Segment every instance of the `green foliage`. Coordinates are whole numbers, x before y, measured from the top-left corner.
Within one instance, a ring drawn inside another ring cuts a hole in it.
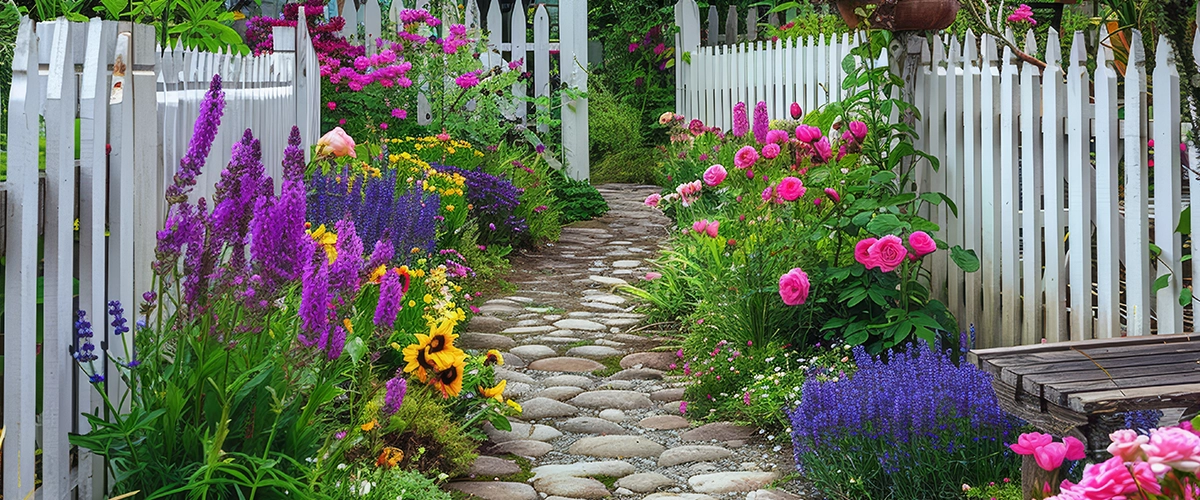
[[[708,421],[739,421],[774,431],[781,431],[790,426],[786,413],[781,408],[793,408],[799,403],[802,385],[811,376],[822,380],[845,376],[854,369],[848,346],[819,349],[781,345],[777,342],[747,346],[746,342],[729,339],[723,336],[730,330],[718,320],[695,326],[684,347],[684,356],[676,361],[676,369],[690,374],[693,382],[686,391],[686,416]],[[788,439],[787,433],[778,436],[781,442]]]
[[[324,483],[331,486],[329,493],[333,498],[384,500],[406,499],[437,500],[451,500],[451,494],[441,490],[437,482],[415,471],[392,468],[387,469],[370,466],[360,466],[346,469],[345,474],[336,480],[329,480]]]
[[[542,155],[533,154],[526,146],[515,146],[508,143],[501,143],[494,152],[488,154],[484,163],[484,170],[494,175],[501,175],[512,181],[515,186],[522,190],[520,197],[520,204],[514,212],[514,216],[524,218],[529,229],[522,243],[528,245],[558,240],[561,228],[560,223],[561,214],[559,200],[554,188],[553,179],[561,175],[549,166]]]
[[[673,2],[666,0],[655,0],[647,2],[631,2],[616,0],[601,0],[589,4],[589,33],[598,34],[604,50],[603,58],[599,67],[591,74],[599,87],[613,90],[613,97],[633,109],[641,116],[657,116],[666,111],[673,111],[675,98],[673,30]],[[642,139],[653,139],[654,127],[639,127]]]
[[[559,205],[561,223],[565,225],[573,222],[593,219],[601,216],[608,212],[609,206],[602,196],[589,182],[571,179],[564,174],[560,172],[556,175],[551,175],[550,179]]]
[[[623,183],[653,185],[660,183],[659,164],[660,152],[655,147],[639,147],[624,149],[612,152],[593,162],[591,169],[591,180],[597,184],[616,183]]]
[[[468,434],[472,429],[453,414],[439,394],[428,390],[412,390],[396,416],[399,420],[410,423],[402,434],[385,438],[389,444],[405,451],[406,460],[400,464],[427,473],[438,471],[454,477],[465,472],[477,456],[477,438]],[[421,447],[425,448],[424,454],[418,452]]]
[[[980,486],[972,487],[966,491],[966,498],[970,499],[989,500],[1023,500],[1023,494],[1021,485],[1019,481],[1013,481],[1006,477],[1004,481],[998,484],[993,482],[985,486]]]
[[[593,164],[621,151],[638,148],[642,143],[641,131],[643,118],[639,109],[625,103],[612,93],[607,91],[599,91],[590,93],[589,106],[589,124],[590,156]]]
[[[838,13],[820,12],[812,3],[806,2],[787,1],[776,6],[770,11],[780,13],[795,8],[795,17],[778,28],[765,25],[767,37],[777,37],[784,40],[791,39],[798,39],[805,40],[809,37],[818,38],[822,35],[831,36],[849,32],[849,28]]]

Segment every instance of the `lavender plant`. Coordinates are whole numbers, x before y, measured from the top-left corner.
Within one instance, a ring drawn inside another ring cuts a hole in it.
[[[1016,477],[1021,461],[1004,446],[1015,438],[1015,421],[999,408],[987,374],[968,364],[955,365],[946,350],[920,342],[908,345],[904,352],[892,352],[888,358],[868,355],[862,346],[852,352],[858,369],[849,377],[824,380],[810,378],[803,384],[801,402],[794,410],[786,410],[790,418],[796,465],[822,491],[833,498],[952,498],[963,484],[985,484],[997,477]]]
[[[524,217],[520,217],[515,214],[524,190],[517,187],[508,179],[485,172],[482,168],[467,170],[452,166],[434,164],[433,167],[439,171],[459,174],[466,178],[466,192],[467,200],[470,205],[470,214],[477,222],[479,229],[477,240],[482,245],[514,245],[522,243],[528,236],[529,228]]]
[[[395,259],[407,263],[414,248],[426,253],[433,252],[437,244],[437,224],[440,201],[438,194],[424,194],[420,189],[414,188],[401,191],[397,183],[397,171],[389,169],[379,179],[363,174],[353,174],[348,166],[336,171],[314,172],[311,181],[313,188],[309,195],[308,220],[314,225],[331,225],[344,218],[353,219],[363,241],[373,242],[381,240],[389,241],[395,250]]]

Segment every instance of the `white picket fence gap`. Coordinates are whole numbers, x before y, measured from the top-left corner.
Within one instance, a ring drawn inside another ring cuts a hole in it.
[[[1194,306],[1178,304],[1185,277],[1200,276],[1200,259],[1192,259],[1176,229],[1182,209],[1200,201],[1200,179],[1181,168],[1180,81],[1169,42],[1159,39],[1155,55],[1142,54],[1141,34],[1135,32],[1123,94],[1119,95],[1111,48],[1098,47],[1098,68],[1090,74],[1085,66],[1087,53],[1083,33],[1073,33],[1070,54],[1060,54],[1059,34],[1051,30],[1044,71],[1020,61],[991,37],[967,34],[964,43],[939,37],[926,45],[913,89],[915,104],[921,112],[919,148],[939,158],[942,166],[936,173],[926,164],[918,167],[919,189],[946,192],[958,205],[957,217],[945,206],[928,211],[931,220],[941,226],[936,238],[976,251],[983,265],[977,273],[963,273],[940,251],[929,260],[935,297],[945,300],[963,329],[976,324],[979,347],[1182,332]],[[784,118],[791,102],[798,102],[807,110],[840,98],[841,61],[857,41],[849,39],[740,43],[733,46],[700,46],[699,13],[694,0],[680,0],[676,7],[677,53],[690,52],[691,63],[677,58],[677,112],[726,129],[732,126],[731,111],[735,103],[766,101],[771,118]],[[1156,142],[1153,171],[1155,189],[1151,198],[1148,139]],[[1033,34],[1028,32],[1023,43],[1026,53],[1037,53]],[[1194,148],[1187,149],[1188,164],[1196,168],[1200,160]],[[1154,73],[1146,75],[1145,57],[1156,57]],[[709,35],[716,35],[715,10],[710,9]],[[1165,275],[1168,285],[1154,294],[1154,282]],[[1200,40],[1186,56],[1200,60]],[[1191,218],[1193,231],[1200,231],[1200,217]],[[1162,250],[1152,259],[1151,244]],[[1146,89],[1151,82],[1155,91],[1152,99]],[[1124,106],[1124,118],[1118,119],[1118,106]]]
[[[790,119],[790,103],[797,102],[806,110],[814,109],[845,96],[840,87],[845,74],[841,62],[859,42],[848,34],[812,37],[802,40],[756,40],[755,30],[751,30],[743,36],[738,35],[738,17],[735,8],[731,6],[725,33],[718,34],[717,9],[710,6],[707,18],[709,39],[701,43],[701,21],[696,0],[680,0],[675,6],[675,21],[680,30],[676,35],[676,112],[726,130],[732,128],[732,108],[739,102],[745,103],[750,111],[760,101],[766,102],[770,119]],[[747,25],[757,26],[758,10],[750,8],[746,20]],[[884,56],[877,64],[888,65],[888,59]]]
[[[531,21],[523,8],[514,8],[509,17],[509,36],[502,37],[504,17],[498,0],[489,0],[486,19],[481,16],[480,0],[465,0],[461,17],[455,2],[449,2],[444,9],[443,27],[451,23],[461,23],[485,37],[489,50],[479,56],[485,69],[498,68],[503,71],[533,72],[532,90],[522,81],[512,87],[514,98],[509,118],[519,120],[524,126],[528,121],[525,98],[551,95],[551,60],[558,60],[560,80],[563,86],[586,92],[588,59],[587,0],[560,0],[557,19],[551,19],[545,4],[538,4]],[[562,142],[567,175],[577,179],[587,179],[590,173],[589,164],[588,112],[586,99],[567,99],[564,93],[562,112]],[[360,10],[350,1],[346,1],[340,14],[347,21],[342,34],[351,39],[359,39],[359,28],[366,35],[363,41],[369,52],[375,50],[375,40],[382,35],[382,9],[378,0],[367,0]],[[429,0],[393,0],[387,16],[393,26],[397,25],[400,11],[406,8],[430,9]],[[419,124],[426,125],[433,121],[428,101],[422,93],[418,98],[416,118]],[[557,26],[561,39],[555,43],[550,40],[551,26]],[[330,0],[327,12],[337,12],[337,0]],[[523,61],[517,68],[510,70],[508,64],[515,61]],[[548,133],[548,127],[542,125],[537,128],[540,133]],[[531,42],[527,37],[531,27],[535,38]],[[452,78],[446,85],[453,86]]]
[[[303,19],[295,28],[276,29],[276,54],[255,58],[177,50],[157,52],[154,27],[94,19],[84,24],[60,20],[35,24],[25,17],[20,24],[13,63],[13,83],[9,96],[7,179],[0,187],[5,193],[4,398],[3,497],[27,499],[33,497],[35,450],[42,449],[39,498],[91,498],[102,494],[102,461],[79,449],[74,466],[67,435],[89,430],[82,413],[95,411],[102,404],[88,380],[75,365],[68,349],[75,344],[74,310],[86,310],[95,331],[94,345],[106,342],[111,353],[128,358],[118,337],[109,337],[106,302],[119,299],[129,314],[135,314],[140,292],[150,289],[156,235],[164,216],[163,188],[170,182],[187,147],[200,100],[214,72],[224,76],[226,95],[224,124],[193,197],[210,195],[211,185],[229,160],[232,143],[248,125],[263,142],[267,170],[279,178],[281,154],[293,122],[300,126],[307,145],[314,143],[319,133],[319,73]],[[43,372],[37,373],[37,262],[44,261]],[[117,370],[98,348],[99,361],[114,401],[123,390]],[[46,158],[43,188],[39,187],[39,140],[42,118],[45,124]],[[41,415],[36,414],[38,377],[44,384]],[[44,255],[38,255],[39,215],[43,218]],[[75,279],[79,284],[77,303],[72,290]],[[75,151],[77,117],[80,149]]]

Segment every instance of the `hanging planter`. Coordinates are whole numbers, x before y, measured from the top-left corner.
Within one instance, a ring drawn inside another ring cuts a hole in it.
[[[837,0],[837,6],[840,14],[851,29],[856,28],[861,20],[855,12],[860,6],[879,5],[870,16],[870,25],[874,28],[896,31],[940,30],[949,27],[955,19],[960,6],[957,0]]]

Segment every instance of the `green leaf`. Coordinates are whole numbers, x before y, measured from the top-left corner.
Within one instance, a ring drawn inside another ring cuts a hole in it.
[[[846,345],[855,346],[863,344],[869,337],[869,332],[864,329],[860,329],[848,334],[845,338]]]
[[[872,212],[861,212],[854,216],[851,222],[856,226],[863,227],[867,225],[871,221]]]
[[[345,345],[345,349],[355,363],[360,360],[367,350],[367,347],[361,337],[356,337]]]
[[[1156,258],[1161,255],[1162,251],[1161,247],[1158,246],[1153,243],[1149,243],[1149,248],[1151,252],[1151,258]]]
[[[1153,284],[1152,289],[1152,293],[1156,293],[1161,290],[1169,286],[1171,274],[1169,273],[1161,276],[1157,278]]]
[[[1186,307],[1192,301],[1193,293],[1191,288],[1185,288],[1181,290],[1179,300],[1181,307]]]
[[[916,152],[911,143],[907,142],[900,142],[890,151],[886,159],[886,166],[889,170],[895,168],[903,158],[912,155]]]
[[[867,231],[878,236],[885,236],[893,233],[897,228],[901,227],[901,222],[898,217],[892,214],[881,214],[874,217],[866,227]]]
[[[928,233],[936,232],[941,228],[937,224],[920,217],[916,217],[911,222],[911,229],[914,231],[924,231]]]
[[[1190,205],[1181,211],[1179,221],[1175,230],[1175,232],[1185,235],[1190,234],[1191,219],[1190,212]]]
[[[681,59],[685,62],[689,64],[691,64],[691,55],[690,51],[684,51],[681,55]]]
[[[943,200],[948,206],[955,217],[958,217],[958,207],[951,198],[947,195],[943,193],[938,193]]]
[[[965,249],[956,244],[951,250],[951,258],[964,272],[976,272],[980,267],[980,261],[974,250],[970,249]]]
[[[879,172],[871,177],[871,182],[879,184],[883,184],[891,182],[897,177],[895,173],[889,170]]]

